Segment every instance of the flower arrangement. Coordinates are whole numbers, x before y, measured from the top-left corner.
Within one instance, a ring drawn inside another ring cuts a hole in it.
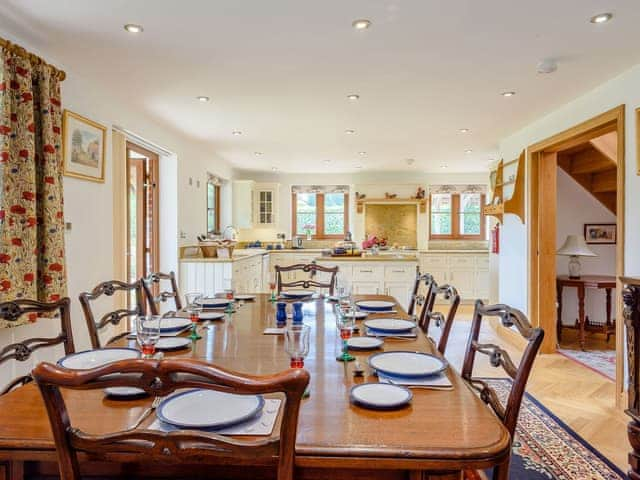
[[[315,229],[315,225],[310,223],[307,223],[303,225],[303,229],[305,232],[308,240],[310,240],[312,237],[313,230]]]

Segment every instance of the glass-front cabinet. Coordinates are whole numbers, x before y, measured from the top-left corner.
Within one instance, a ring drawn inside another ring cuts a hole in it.
[[[255,218],[254,219],[254,226],[261,227],[275,226],[277,219],[277,201],[278,195],[277,184],[261,184],[255,183],[254,190],[253,199],[255,203],[253,210]]]

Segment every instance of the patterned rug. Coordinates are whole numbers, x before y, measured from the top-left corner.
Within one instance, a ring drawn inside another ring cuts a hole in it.
[[[616,369],[616,350],[586,350],[588,351],[564,349],[558,349],[558,353],[604,376],[613,381],[615,381]]]
[[[519,417],[512,453],[509,476],[510,480],[612,480],[627,479],[626,475],[532,396],[525,392]],[[511,383],[511,379],[487,379],[504,404],[508,395]],[[468,472],[464,475],[467,480],[491,479],[491,470],[480,474]]]

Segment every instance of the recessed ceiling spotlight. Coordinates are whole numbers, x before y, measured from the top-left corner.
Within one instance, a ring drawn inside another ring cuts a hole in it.
[[[445,164],[443,164],[439,166],[441,167],[439,168],[443,169],[447,169],[449,167]]]
[[[323,161],[325,164],[328,164],[332,161],[328,159],[327,159]]]
[[[232,132],[232,135],[237,136],[242,135],[242,131],[236,130]]]
[[[357,30],[363,30],[367,29],[371,26],[372,22],[370,20],[366,19],[357,19],[352,22],[352,26]]]
[[[357,169],[361,169],[364,167],[361,165],[356,165],[355,168]]]
[[[275,172],[276,170],[277,172],[277,166],[276,168],[275,166],[270,169]]]
[[[359,100],[360,96],[357,94],[350,94],[346,97],[351,101],[355,101]]]
[[[206,103],[210,101],[210,97],[206,96],[197,96],[196,99],[201,102],[204,103]]]
[[[124,28],[127,32],[135,34],[144,32],[144,28],[140,25],[136,24],[126,24],[125,23]]]
[[[351,129],[346,129],[344,133],[348,135],[352,135],[355,134],[355,130]]]
[[[501,95],[504,97],[511,97],[515,95],[517,93],[514,91],[506,91],[501,93]]]
[[[256,151],[255,153],[254,151],[254,155],[257,156],[262,156],[263,154],[263,152]]]
[[[463,128],[459,129],[459,132],[462,133],[469,133],[470,131],[470,129],[466,128]]]
[[[366,156],[367,154],[367,152],[365,151],[361,151],[357,153],[361,156]]]
[[[595,15],[594,16],[590,18],[590,22],[596,24],[606,23],[607,22],[611,20],[613,16],[611,13],[607,12],[608,13],[603,13]]]
[[[473,152],[473,150],[471,149],[465,149],[464,153],[465,152],[467,154],[469,154]]]
[[[537,72],[541,74],[549,74],[554,72],[558,69],[556,60],[550,59],[545,59],[541,61],[540,61],[537,66]]]

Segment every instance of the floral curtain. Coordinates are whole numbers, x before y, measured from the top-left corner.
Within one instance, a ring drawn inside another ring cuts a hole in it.
[[[292,193],[349,193],[349,185],[292,185]]]
[[[62,170],[60,80],[57,70],[43,62],[18,55],[3,46],[0,50],[0,195],[0,302],[19,298],[36,299],[40,301],[55,301],[66,295]]]

